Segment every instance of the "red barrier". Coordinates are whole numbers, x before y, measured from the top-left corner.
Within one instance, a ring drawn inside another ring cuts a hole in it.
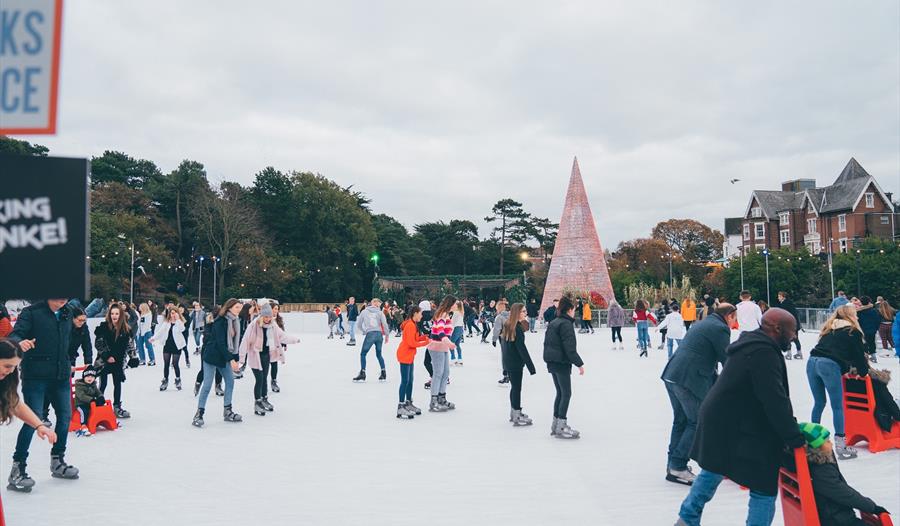
[[[846,442],[850,446],[863,441],[867,442],[869,451],[875,453],[900,447],[900,422],[894,422],[890,432],[886,432],[881,429],[874,417],[875,403],[872,381],[868,375],[864,377],[844,375],[843,380],[843,400]]]

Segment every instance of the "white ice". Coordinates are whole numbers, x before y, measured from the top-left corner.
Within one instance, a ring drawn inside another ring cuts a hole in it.
[[[287,330],[302,336],[302,343],[290,346],[278,378],[283,392],[268,396],[277,410],[262,418],[252,412],[252,375],[237,381],[234,405],[245,421],[237,424],[221,421],[222,397],[209,396],[205,429],[190,426],[196,403],[191,390],[200,360],[192,354],[192,369],[183,369],[184,391],[158,392],[163,366],[130,369],[124,388],[124,405],[134,416],[121,429],[82,439],[70,434],[67,460],[83,472],[79,481],[51,479],[48,467],[49,446],[35,438],[28,467],[37,484],[31,495],[2,491],[7,521],[11,526],[80,524],[129,525],[454,525],[671,525],[688,488],[664,481],[671,408],[659,376],[666,361],[665,351],[653,350],[649,358],[637,358],[635,329],[625,329],[626,351],[611,351],[609,329],[579,336],[579,350],[586,363],[586,376],[574,378],[569,423],[583,434],[579,441],[564,441],[549,437],[554,390],[541,360],[543,333],[528,335],[528,345],[539,372],[524,379],[523,406],[536,422],[531,428],[513,428],[508,422],[508,389],[496,387],[500,372],[498,350],[471,338],[463,344],[465,367],[452,367],[448,398],[458,406],[452,413],[422,415],[411,421],[395,419],[399,375],[395,337],[384,348],[389,381],[379,384],[374,350],[368,354],[369,382],[356,385],[349,380],[359,371],[359,347],[347,347],[342,340],[325,340],[325,315],[286,315]],[[900,517],[900,449],[871,455],[863,446],[858,459],[840,462],[842,471],[851,485]],[[738,525],[744,522],[748,493],[725,481],[704,514],[704,525]],[[805,374],[806,361],[787,361],[792,399],[798,420],[808,420],[812,401]],[[6,477],[19,423],[0,429],[0,468]],[[418,406],[425,408],[429,396],[422,386],[427,377],[418,354],[414,398]],[[900,373],[897,359],[880,359],[894,374],[891,390],[897,396]],[[805,354],[815,344],[815,333],[801,334]],[[823,424],[831,427],[831,410],[826,408]],[[783,524],[779,504],[774,524]]]

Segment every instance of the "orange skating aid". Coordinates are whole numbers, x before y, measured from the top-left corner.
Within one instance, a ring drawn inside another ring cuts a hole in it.
[[[900,447],[900,422],[894,422],[890,432],[884,432],[874,418],[875,404],[872,382],[869,376],[862,377],[845,375],[843,379],[843,401],[846,441],[847,445],[854,445],[860,442],[867,442],[869,451],[875,453]]]

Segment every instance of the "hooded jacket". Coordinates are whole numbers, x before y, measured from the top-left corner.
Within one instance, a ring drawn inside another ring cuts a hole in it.
[[[399,364],[413,364],[418,347],[423,347],[429,344],[431,338],[419,332],[418,326],[411,318],[402,323],[401,327],[402,333],[401,341],[396,353]]]
[[[851,366],[857,368],[857,374],[862,375],[868,374],[869,368],[864,349],[863,336],[852,327],[851,323],[845,320],[837,319],[832,322],[832,331],[821,338],[809,354],[813,356],[831,359],[840,366],[842,374],[848,373]]]
[[[536,369],[525,344],[525,334],[521,324],[517,324],[515,332],[515,340],[510,342],[505,340],[501,341],[502,364],[504,371],[521,370],[522,366],[526,367],[531,375],[536,374]]]
[[[867,339],[872,338],[878,331],[881,321],[881,317],[872,304],[860,307],[857,312],[857,317],[862,330]]]
[[[492,330],[491,339],[491,343],[494,344],[500,339],[502,340],[501,335],[502,327],[506,322],[509,318],[509,312],[510,311],[506,310],[496,315],[493,322],[494,324]]]
[[[386,336],[389,332],[386,318],[380,308],[370,305],[369,304],[357,318],[357,330],[365,335],[371,332],[383,332]]]
[[[827,454],[820,448],[811,448],[807,446],[807,458],[817,510],[821,526],[853,526],[860,524],[853,509],[858,509],[865,512],[874,513],[877,505],[870,499],[864,496],[847,484],[839,469],[838,465],[833,453]]]
[[[785,445],[795,448],[806,444],[794,417],[789,393],[787,373],[782,351],[774,340],[759,329],[743,333],[740,338],[727,349],[728,358],[720,376],[711,389],[700,407],[696,433],[691,455],[703,469],[725,476],[739,484],[766,495],[776,495],[778,472],[782,462],[782,452]]]
[[[69,358],[71,366],[75,367],[79,348],[81,348],[85,365],[91,365],[93,358],[93,349],[87,322],[82,327],[78,328],[73,325],[70,337],[69,350]]]
[[[103,396],[97,385],[97,380],[89,384],[83,379],[78,379],[74,384],[74,397],[77,405],[87,405],[104,397]]]
[[[608,327],[623,327],[625,324],[625,312],[623,308],[617,303],[612,303],[609,308],[608,315]]]
[[[895,422],[900,422],[900,408],[887,387],[891,378],[891,372],[887,369],[882,370],[874,369],[870,369],[869,374],[872,381],[873,395],[875,399],[875,403],[874,416],[880,428],[886,432],[890,432]]]

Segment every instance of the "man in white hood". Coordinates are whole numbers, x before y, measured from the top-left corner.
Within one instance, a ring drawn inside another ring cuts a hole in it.
[[[381,309],[382,303],[380,299],[374,297],[366,308],[359,314],[356,325],[364,336],[360,354],[361,369],[358,376],[353,378],[353,382],[366,382],[366,356],[370,348],[374,345],[376,350],[376,356],[381,368],[379,381],[386,381],[386,373],[385,364],[382,354],[382,344],[388,342],[390,331],[385,317]]]

